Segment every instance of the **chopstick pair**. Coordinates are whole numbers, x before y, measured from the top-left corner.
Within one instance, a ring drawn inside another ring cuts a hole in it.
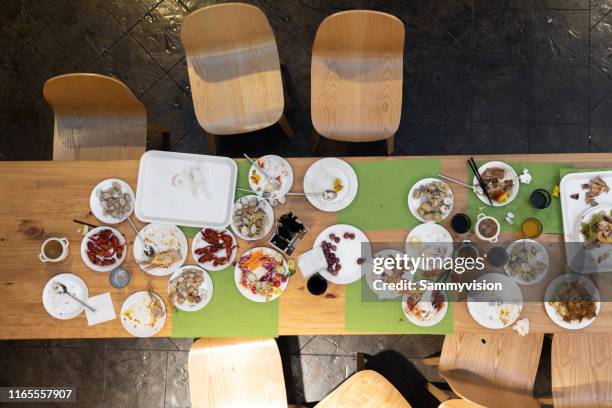
[[[468,164],[473,172],[478,181],[481,188],[485,194],[491,206],[493,206],[493,202],[488,192],[486,185],[482,179],[479,173],[478,168],[473,157],[469,157],[471,158],[467,160]]]

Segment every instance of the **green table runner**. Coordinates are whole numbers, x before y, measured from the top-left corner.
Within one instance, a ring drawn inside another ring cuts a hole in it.
[[[496,218],[502,226],[502,232],[520,232],[522,221],[530,217],[537,218],[542,224],[545,233],[554,233],[559,234],[563,232],[561,207],[559,198],[552,198],[551,206],[542,210],[534,208],[529,201],[530,194],[539,187],[551,192],[553,185],[560,185],[560,170],[566,168],[572,168],[573,164],[561,163],[541,163],[517,162],[508,164],[512,166],[518,174],[522,174],[524,168],[528,168],[532,178],[531,184],[520,184],[519,193],[511,203],[505,206],[493,207],[484,203],[474,194],[468,193],[468,213],[474,224],[478,214],[483,213]],[[513,225],[508,224],[505,220],[506,212],[512,212],[515,216]],[[468,165],[468,185],[473,182],[473,174]],[[478,167],[485,162],[477,162]]]
[[[421,223],[411,214],[407,204],[408,193],[413,184],[422,178],[435,177],[440,173],[441,161],[433,158],[429,160],[389,160],[356,162],[351,164],[357,175],[359,186],[357,195],[352,204],[338,213],[338,222],[355,226],[363,230],[377,230],[403,228],[411,228]]]
[[[229,265],[226,269],[209,273],[213,281],[213,297],[207,306],[196,312],[185,312],[175,309],[173,313],[172,337],[276,337],[278,333],[278,303],[278,299],[265,303],[256,303],[245,298],[238,290],[234,281],[234,267]],[[237,160],[238,170],[237,187],[249,188],[248,175],[250,164],[244,160]],[[188,237],[192,237],[198,232],[200,228],[181,227]],[[236,198],[248,194],[240,191],[236,191]]]

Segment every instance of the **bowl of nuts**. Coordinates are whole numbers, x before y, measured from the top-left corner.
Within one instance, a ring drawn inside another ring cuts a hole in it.
[[[170,277],[168,285],[168,292],[170,301],[177,309],[188,312],[198,311],[207,305],[211,299],[213,294],[213,283],[211,277],[205,270],[200,267],[192,265],[184,265],[176,270]]]

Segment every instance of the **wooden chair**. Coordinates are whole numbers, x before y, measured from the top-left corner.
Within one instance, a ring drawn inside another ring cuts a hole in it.
[[[406,401],[396,388],[381,375],[372,370],[364,370],[356,373],[348,379],[330,394],[317,404],[314,408],[410,408],[410,404]]]
[[[280,354],[276,342],[272,339],[248,339],[226,338],[219,339],[201,338],[192,345],[188,358],[188,373],[192,408],[218,408],[239,407],[243,408],[254,407],[287,408],[287,401]]]
[[[338,12],[326,18],[318,28],[313,47],[311,75],[311,113],[314,130],[312,140],[312,147],[314,152],[321,136],[334,140],[350,142],[369,142],[387,139],[387,153],[391,155],[394,145],[394,136],[399,126],[402,102],[404,33],[404,24],[396,17],[382,12],[362,10]]]
[[[568,407],[576,408],[597,407],[612,407],[612,334],[568,333],[560,333],[553,336],[552,345],[552,386],[553,400],[555,408]]]
[[[283,88],[277,47],[273,31],[264,13],[257,6],[241,3],[226,3],[204,7],[190,14],[184,20],[181,31],[181,38],[186,54],[189,77],[196,116],[207,137],[209,150],[213,155],[216,150],[215,135],[239,134],[258,130],[272,125],[278,122],[288,137],[292,137],[292,131],[283,114],[284,106]]]
[[[446,336],[439,361],[440,374],[447,381],[453,392],[474,406],[524,408],[541,406],[540,402],[532,396],[532,392],[544,338],[543,334],[532,334],[522,337],[514,333],[483,334],[479,333],[458,333]]]
[[[47,80],[43,88],[43,95],[53,110],[55,115],[54,130],[53,160],[104,160],[139,159],[146,149],[147,121],[145,108],[124,83],[116,79],[102,75],[86,73],[77,73],[58,76]]]
[[[471,402],[460,399],[453,399],[442,402],[438,407],[439,408],[478,408],[481,406],[471,403]],[[520,407],[515,407],[518,408]]]

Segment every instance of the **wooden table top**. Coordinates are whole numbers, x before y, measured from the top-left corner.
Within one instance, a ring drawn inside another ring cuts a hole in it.
[[[150,282],[156,293],[166,296],[168,277],[155,277],[141,272],[131,256],[134,233],[125,222],[114,226],[128,237],[128,254],[123,266],[132,272],[132,281],[126,289],[113,289],[108,280],[108,274],[91,271],[82,262],[79,251],[82,235],[76,231],[80,227],[71,220],[76,219],[98,225],[89,208],[89,196],[92,188],[100,181],[107,178],[122,178],[135,189],[139,162],[135,160],[120,161],[76,161],[0,162],[0,257],[2,264],[0,271],[0,339],[65,338],[101,338],[130,336],[122,327],[119,319],[89,327],[84,312],[73,320],[61,321],[48,316],[42,304],[42,288],[53,275],[62,272],[70,272],[81,276],[88,285],[90,296],[110,291],[117,314],[125,299],[133,292],[146,289]],[[306,282],[299,273],[291,278],[287,290],[280,298],[279,335],[345,334],[344,286],[330,284],[327,293],[320,297],[311,296],[306,289]],[[328,226],[337,223],[337,215],[316,210],[304,197],[290,197],[285,205],[276,208],[277,215],[292,209],[311,229],[292,258],[311,247],[319,232]],[[612,155],[596,153],[580,154],[478,156],[479,160],[495,160],[534,162],[570,162],[579,167],[612,167]],[[41,242],[49,236],[66,237],[70,242],[70,254],[65,261],[58,263],[41,263],[38,258]],[[549,319],[541,302],[524,305],[523,316],[529,318],[531,332],[557,332],[564,331]],[[456,303],[454,309],[454,329],[460,331],[488,331],[472,320],[465,303]],[[442,172],[462,180],[467,179],[466,156],[441,156]],[[612,304],[602,303],[601,312],[596,321],[583,330],[589,332],[612,332]],[[403,242],[410,229],[364,231],[372,242]],[[318,158],[289,158],[294,170],[294,191],[301,191],[305,170]],[[467,189],[453,187],[455,202],[453,212],[467,212]],[[349,163],[371,160],[422,159],[426,157],[398,157],[345,158]],[[165,326],[157,336],[170,336],[172,321],[170,309]],[[562,240],[560,235],[545,234],[540,239],[553,242]],[[240,241],[240,251],[259,244]]]

